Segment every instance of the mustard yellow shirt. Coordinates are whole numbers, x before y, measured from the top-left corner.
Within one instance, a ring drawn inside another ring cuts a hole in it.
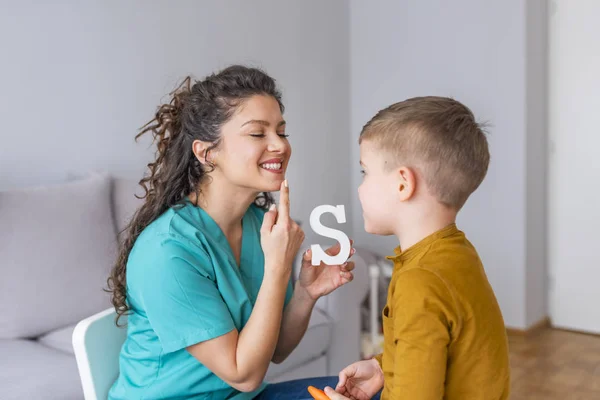
[[[440,400],[503,400],[509,398],[510,378],[507,336],[502,315],[494,293],[489,283],[476,250],[456,225],[452,224],[428,237],[405,251],[395,248],[396,256],[387,257],[394,261],[394,268],[388,292],[387,303],[383,311],[384,343],[383,353],[375,357],[382,367],[385,382],[381,399]]]

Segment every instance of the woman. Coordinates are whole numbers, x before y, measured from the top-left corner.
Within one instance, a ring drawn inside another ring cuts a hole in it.
[[[289,215],[289,189],[284,175],[292,152],[282,115],[284,108],[274,80],[258,69],[233,66],[193,84],[188,77],[173,94],[170,102],[159,107],[154,120],[145,126],[138,136],[151,131],[157,144],[156,160],[149,164],[149,175],[140,182],[146,190],[145,201],[131,221],[117,262],[108,281],[113,303],[119,317],[128,314],[128,335],[120,354],[120,374],[109,394],[110,399],[202,398],[229,399],[273,398],[280,391],[291,394],[292,385],[278,384],[265,391],[263,380],[270,362],[280,363],[291,353],[303,336],[316,300],[352,280],[353,262],[337,266],[310,266],[310,252],[305,253],[299,279],[293,289],[290,279],[293,261],[304,239],[304,233]],[[281,190],[278,209],[268,192]],[[323,379],[309,382],[319,385]]]

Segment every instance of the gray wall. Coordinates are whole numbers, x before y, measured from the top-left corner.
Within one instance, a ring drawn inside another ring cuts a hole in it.
[[[543,163],[537,153],[529,153],[545,135],[544,127],[537,118],[543,110],[534,107],[543,99],[536,87],[541,81],[527,81],[536,75],[536,63],[527,53],[542,37],[537,36],[528,41],[526,5],[523,1],[482,2],[475,0],[459,0],[452,2],[437,0],[411,1],[368,1],[352,0],[350,8],[351,52],[351,132],[353,144],[351,151],[351,171],[355,233],[356,241],[385,254],[390,254],[397,243],[394,238],[382,239],[365,233],[362,226],[360,206],[355,192],[361,180],[358,163],[359,159],[357,140],[361,127],[380,109],[392,103],[418,95],[436,95],[451,96],[467,104],[481,121],[488,121],[492,160],[487,178],[471,198],[459,218],[459,227],[465,231],[478,249],[498,298],[508,325],[522,329],[545,315],[545,275],[542,254],[537,249],[528,250],[527,240],[534,240],[542,227],[537,224],[544,214],[535,209],[543,206],[543,189],[544,171],[539,168]],[[542,7],[542,2],[534,1],[530,7],[532,11]],[[529,128],[536,130],[535,138],[528,140]],[[529,188],[528,182],[540,180],[539,185]],[[535,269],[527,269],[530,259]]]
[[[491,2],[473,0],[373,1],[214,1],[143,2],[139,1],[75,3],[3,2],[0,17],[0,47],[3,51],[0,73],[0,115],[3,125],[0,149],[0,190],[64,181],[69,174],[83,174],[91,170],[105,170],[122,177],[138,179],[153,156],[148,140],[132,141],[137,129],[151,117],[158,103],[187,73],[199,77],[232,63],[247,63],[265,68],[283,87],[288,129],[294,152],[289,172],[294,217],[306,221],[307,245],[318,241],[307,225],[310,212],[318,204],[346,204],[349,223],[342,227],[363,246],[388,255],[397,243],[391,238],[380,238],[365,234],[356,189],[360,182],[357,137],[362,126],[378,109],[411,96],[431,94],[452,96],[470,106],[481,121],[489,121],[492,160],[488,177],[468,203],[458,222],[479,249],[508,325],[522,329],[546,314],[545,245],[545,101],[544,54],[533,52],[544,45],[544,0]]]
[[[548,199],[548,269],[550,278],[549,310],[554,326],[562,328],[600,334],[600,292],[597,287],[600,280],[600,255],[598,251],[598,227],[600,223],[600,163],[597,158],[600,145],[600,80],[597,75],[600,70],[600,25],[597,20],[600,13],[600,3],[596,0],[552,0],[549,19],[548,126],[550,147],[548,167],[549,182]]]
[[[530,326],[549,315],[548,298],[547,227],[548,135],[548,9],[546,0],[528,0],[526,9],[527,25],[526,78],[527,87],[526,102],[526,155],[526,255],[526,307],[525,326]]]
[[[133,139],[137,129],[151,118],[159,102],[187,73],[199,77],[233,63],[247,63],[265,68],[283,88],[288,130],[294,153],[289,170],[289,177],[294,216],[307,221],[311,210],[318,204],[347,204],[349,189],[347,176],[349,119],[348,6],[344,1],[324,2],[318,0],[287,2],[230,0],[226,1],[128,2],[51,2],[3,2],[0,14],[0,47],[3,53],[0,68],[0,117],[2,124],[0,147],[0,190],[11,188],[64,181],[68,174],[81,174],[91,170],[106,170],[118,176],[138,179],[153,156],[148,139],[136,144]],[[307,229],[308,240],[315,236]]]

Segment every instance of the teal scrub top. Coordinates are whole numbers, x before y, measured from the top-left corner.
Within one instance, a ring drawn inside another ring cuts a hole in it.
[[[129,255],[126,272],[127,284],[127,300],[131,310],[128,320],[127,337],[119,355],[120,374],[110,391],[108,399],[251,399],[264,389],[266,383],[253,393],[242,393],[228,385],[184,349],[191,345],[218,337],[236,329],[241,331],[249,319],[260,288],[264,272],[264,256],[260,243],[260,229],[265,211],[254,205],[250,206],[242,220],[242,246],[239,267],[227,239],[218,225],[206,212],[188,201],[181,207],[172,207],[142,231]],[[292,285],[289,281],[284,304],[289,304],[292,294]]]

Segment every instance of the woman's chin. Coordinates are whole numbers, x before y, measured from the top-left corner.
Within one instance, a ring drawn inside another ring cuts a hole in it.
[[[275,192],[280,191],[281,186],[281,182],[277,182],[279,183],[268,184],[270,185],[265,185],[264,189],[261,191],[266,192]]]
[[[252,186],[256,189],[255,190],[262,193],[263,192],[275,192],[279,191],[281,186],[281,182],[283,182],[283,179],[282,179],[278,181],[264,182],[257,182],[257,184]]]
[[[275,174],[267,179],[262,179],[260,183],[256,186],[260,187],[262,192],[275,192],[280,190],[281,185],[285,178],[285,174]]]

